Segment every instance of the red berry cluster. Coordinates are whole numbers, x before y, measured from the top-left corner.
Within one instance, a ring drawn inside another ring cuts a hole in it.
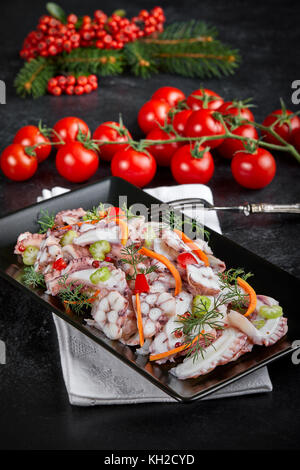
[[[41,17],[35,31],[31,31],[25,39],[20,54],[23,59],[29,60],[38,56],[46,57],[50,56],[54,56],[64,51],[69,52],[73,49],[79,47],[81,38],[76,30],[75,25],[78,20],[76,15],[70,14],[67,19],[67,23],[65,24],[49,15],[45,15]]]
[[[82,38],[81,45],[85,47],[94,45],[98,48],[103,49],[122,49],[126,43],[131,42],[139,38],[151,35],[156,32],[162,32],[165,18],[162,8],[156,7],[149,12],[146,10],[141,10],[138,16],[134,17],[130,20],[119,15],[117,12],[112,14],[109,18],[100,10],[97,10],[94,14],[94,20],[87,16],[83,18],[83,23],[79,32]]]
[[[75,14],[70,14],[67,18],[67,23],[65,24],[49,15],[41,16],[36,30],[30,32],[24,41],[20,54],[23,59],[29,60],[38,56],[46,57],[50,56],[54,56],[64,51],[69,52],[73,49],[80,47],[89,47],[94,46],[101,49],[122,49],[126,43],[131,42],[139,38],[151,35],[156,32],[162,32],[165,19],[164,13],[162,7],[155,7],[149,12],[146,10],[141,10],[138,16],[134,17],[130,20],[122,16],[116,12],[109,17],[101,10],[94,11],[94,18],[86,15],[79,19]]]
[[[48,92],[53,95],[58,96],[64,93],[68,95],[81,95],[85,93],[90,93],[98,88],[98,79],[96,75],[82,76],[76,77],[72,75],[66,76],[60,75],[49,79],[48,84]]]

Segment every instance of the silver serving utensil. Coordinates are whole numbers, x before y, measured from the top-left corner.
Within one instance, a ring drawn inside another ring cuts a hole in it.
[[[251,214],[258,213],[288,213],[293,214],[300,213],[300,203],[290,204],[280,204],[258,203],[246,203],[242,205],[234,206],[215,206],[210,203],[204,199],[200,198],[187,198],[183,199],[179,199],[167,202],[166,204],[173,210],[181,210],[189,208],[195,208],[201,206],[205,210],[229,211],[234,212],[241,212],[247,216]],[[152,217],[159,213],[159,208],[157,209],[155,208],[151,213]]]

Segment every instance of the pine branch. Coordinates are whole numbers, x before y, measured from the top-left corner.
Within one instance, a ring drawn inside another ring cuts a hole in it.
[[[163,44],[179,44],[183,42],[190,44],[194,42],[210,42],[216,40],[217,36],[217,32],[215,28],[201,21],[192,20],[187,22],[177,22],[172,24],[165,28],[164,32],[162,32],[157,40],[154,40],[154,43]]]
[[[149,78],[150,76],[159,72],[157,61],[153,58],[152,51],[152,44],[146,43],[142,41],[136,41],[125,45],[124,52],[127,63],[129,66],[132,73],[137,76],[141,76],[143,78]]]
[[[227,75],[232,74],[239,65],[240,59],[237,51],[232,49],[218,40],[216,30],[202,22],[194,21],[175,23],[167,27],[163,33],[156,37],[150,37],[129,43],[121,50],[105,50],[92,47],[74,49],[73,51],[51,58],[38,58],[26,63],[19,73],[15,81],[15,85],[18,94],[22,96],[31,95],[35,97],[41,96],[46,93],[48,80],[56,74],[61,73],[79,75],[97,74],[101,76],[122,74],[127,65],[133,75],[147,78],[156,73],[161,72],[201,78]]]
[[[104,50],[90,47],[92,48],[81,48],[75,49],[69,53],[65,53],[58,58],[58,65],[60,70],[68,73],[89,74],[99,74],[100,76],[117,75],[122,73],[124,68],[124,61],[122,52],[115,50]]]
[[[57,67],[52,60],[46,59],[41,57],[32,60],[26,63],[19,72],[15,80],[14,84],[16,88],[17,94],[23,97],[31,95],[35,98],[39,97],[45,94],[46,92],[48,80],[55,74]]]

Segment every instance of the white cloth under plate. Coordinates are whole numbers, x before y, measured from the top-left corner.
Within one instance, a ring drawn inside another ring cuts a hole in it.
[[[150,402],[177,402],[175,400],[128,366],[69,324],[53,314],[54,323],[57,331],[63,375],[71,405],[86,406],[116,404],[132,404]],[[267,368],[263,367],[202,399],[213,399],[273,391]],[[165,202],[180,198],[196,197],[203,198],[212,203],[213,199],[211,191],[207,186],[199,184],[192,185],[168,186],[148,189],[144,191]],[[210,228],[221,233],[219,222],[216,212],[210,210],[209,215],[205,217],[205,224]],[[36,200],[41,201],[65,193],[68,189],[59,187],[55,187],[50,190],[44,189],[41,196]],[[190,211],[185,212],[190,216]]]

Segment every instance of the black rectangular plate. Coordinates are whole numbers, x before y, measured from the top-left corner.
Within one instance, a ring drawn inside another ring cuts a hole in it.
[[[298,307],[294,297],[300,290],[300,283],[298,279],[223,236],[210,230],[210,245],[215,255],[225,261],[228,267],[243,267],[246,272],[250,271],[256,275],[251,280],[251,284],[257,292],[276,298],[282,306],[285,314],[288,318],[289,331],[287,336],[270,348],[255,346],[251,352],[244,355],[237,361],[218,367],[210,373],[197,379],[179,380],[170,374],[166,366],[160,366],[149,362],[145,356],[137,355],[133,349],[118,342],[109,340],[99,331],[84,324],[84,320],[76,316],[67,315],[57,298],[45,294],[40,290],[26,288],[20,279],[20,266],[17,261],[17,257],[12,253],[17,238],[20,233],[26,231],[37,232],[37,219],[42,208],[56,213],[61,210],[80,207],[89,209],[101,201],[117,205],[119,195],[127,195],[129,205],[136,203],[141,203],[149,207],[159,201],[136,187],[119,178],[110,177],[100,182],[85,186],[79,189],[28,207],[0,219],[0,275],[22,290],[25,295],[30,294],[41,303],[42,307],[64,319],[135,370],[178,401],[191,401],[209,394],[292,351],[292,341],[300,337],[300,327]]]

